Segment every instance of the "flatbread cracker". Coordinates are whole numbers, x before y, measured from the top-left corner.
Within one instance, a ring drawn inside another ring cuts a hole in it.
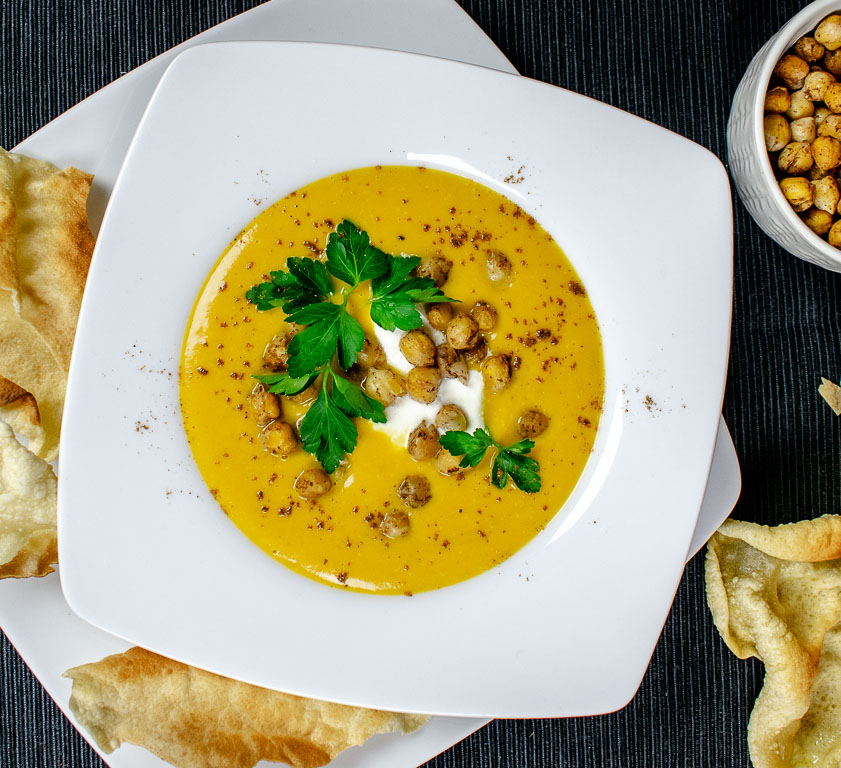
[[[820,394],[836,415],[841,415],[841,387],[837,384],[825,378],[821,378],[822,382],[818,390]]]
[[[286,763],[295,768],[314,768],[324,765],[350,746],[360,745],[375,733],[412,732],[429,720],[424,716],[398,714],[333,704],[267,690],[205,672],[138,648],[133,648],[124,653],[66,671],[73,682],[70,710],[107,754],[126,742],[140,745],[178,768],[251,768],[261,760]]]
[[[0,420],[0,578],[43,576],[53,571],[51,565],[57,561],[56,534],[56,478],[49,464],[36,456],[18,442],[10,426]]]
[[[56,457],[68,367],[79,309],[94,242],[87,223],[86,201],[92,180],[91,176],[72,168],[60,170],[51,164],[0,150],[0,376],[31,394],[37,403],[41,429],[30,447],[49,461]]]
[[[841,709],[836,705],[841,697],[841,516],[830,515],[773,528],[728,519],[709,541],[706,558],[707,599],[715,623],[728,647],[740,658],[757,657],[765,663],[765,683],[750,718],[747,740],[754,768],[791,768],[808,765],[841,766]]]

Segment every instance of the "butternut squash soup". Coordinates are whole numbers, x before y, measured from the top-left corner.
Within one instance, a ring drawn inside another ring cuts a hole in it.
[[[267,554],[298,573],[335,587],[384,594],[406,594],[448,586],[483,572],[505,560],[541,531],[568,498],[591,453],[602,406],[604,378],[600,331],[585,288],[554,239],[514,202],[484,186],[454,174],[418,167],[378,165],[323,178],[287,195],[255,218],[223,253],[199,294],[187,328],[180,370],[181,409],[192,452],[210,491],[235,525]]]

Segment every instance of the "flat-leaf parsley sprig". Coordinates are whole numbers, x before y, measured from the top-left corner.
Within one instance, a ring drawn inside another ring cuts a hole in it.
[[[492,436],[488,428],[476,428],[472,434],[465,431],[448,431],[439,438],[440,445],[454,456],[462,456],[460,466],[465,468],[478,466],[488,449],[495,449],[496,453],[491,468],[491,482],[500,489],[505,488],[509,475],[516,487],[528,493],[535,493],[541,489],[541,479],[539,475],[539,463],[533,458],[527,455],[534,447],[534,441],[526,439],[505,447],[498,443]]]
[[[401,329],[407,331],[421,327],[423,323],[417,303],[455,301],[438,289],[431,278],[410,276],[422,260],[416,256],[395,256],[384,252],[372,244],[367,233],[345,218],[328,237],[325,262],[310,258],[291,257],[286,260],[287,271],[270,271],[270,281],[251,286],[245,297],[261,311],[279,308],[286,314],[286,321],[306,327],[293,336],[288,347],[287,371],[283,373],[253,376],[273,393],[294,397],[324,376],[319,395],[302,420],[300,430],[303,448],[317,457],[330,474],[356,446],[358,433],[351,419],[357,417],[385,423],[384,407],[334,370],[331,363],[335,356],[341,369],[348,370],[357,360],[364,342],[362,325],[347,311],[349,295],[364,282],[370,281],[370,314],[373,322],[387,330]],[[336,293],[331,277],[343,283],[339,302],[333,301]]]

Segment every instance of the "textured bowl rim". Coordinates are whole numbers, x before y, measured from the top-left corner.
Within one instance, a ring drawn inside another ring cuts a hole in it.
[[[799,232],[803,232],[810,240],[819,247],[824,257],[841,268],[841,251],[832,246],[809,228],[797,214],[785,198],[774,174],[764,135],[764,100],[773,70],[783,53],[801,36],[815,27],[817,23],[833,11],[841,12],[841,0],[816,0],[797,13],[775,34],[776,39],[765,54],[765,60],[759,70],[758,81],[763,84],[754,97],[754,128],[753,137],[757,150],[764,159],[761,164],[761,174],[772,191],[771,196],[785,219]]]

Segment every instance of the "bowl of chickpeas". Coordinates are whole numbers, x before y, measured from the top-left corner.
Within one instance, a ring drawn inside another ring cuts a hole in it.
[[[817,0],[800,11],[763,46],[753,59],[736,91],[727,128],[728,162],[740,198],[759,226],[782,247],[800,258],[833,271],[841,272],[841,63],[841,0]]]

